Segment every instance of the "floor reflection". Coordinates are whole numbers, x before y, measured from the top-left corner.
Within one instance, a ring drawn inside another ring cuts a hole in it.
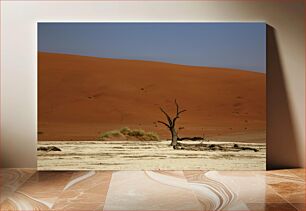
[[[32,169],[1,169],[1,210],[279,210],[305,210],[305,169],[293,169],[270,171],[56,171],[42,171],[38,172]]]

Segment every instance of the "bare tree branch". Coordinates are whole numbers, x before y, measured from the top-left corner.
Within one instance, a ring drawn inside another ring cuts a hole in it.
[[[156,121],[159,123],[163,124],[169,128],[171,128],[169,127],[171,126],[166,123],[162,121]]]
[[[179,106],[175,98],[176,112],[176,116],[180,116],[178,115],[186,111],[186,109],[181,110],[180,112],[179,107]]]
[[[180,111],[179,110],[178,115],[188,110],[185,109]]]
[[[180,111],[179,108],[179,106],[175,98],[176,112],[176,116],[174,117],[172,121],[173,121],[173,124],[175,124],[175,122],[179,117],[180,114],[188,110],[184,109]]]
[[[173,122],[172,123],[171,117],[165,112],[166,111],[162,109],[164,108],[160,107],[160,109],[164,114],[166,116],[170,126],[171,126]]]
[[[176,121],[179,117],[179,115],[178,115],[173,119],[173,123],[174,125]],[[187,110],[183,110],[183,111],[179,113],[179,114],[185,112]]]
[[[176,115],[174,117],[170,117],[166,111],[161,107],[160,108],[161,112],[166,116],[169,124],[166,124],[168,123],[162,121],[158,121],[158,123],[160,123],[166,126],[168,126],[167,127],[171,133],[172,140],[171,141],[171,147],[172,145],[175,150],[176,148],[177,142],[179,138],[178,136],[178,132],[180,129],[180,127],[178,131],[177,131],[175,127],[176,120],[180,117],[180,114],[186,111],[185,109],[181,110],[180,109],[178,104],[176,100],[176,99],[174,100],[176,107]]]
[[[179,106],[175,98],[176,111],[176,115],[178,116],[179,112]]]

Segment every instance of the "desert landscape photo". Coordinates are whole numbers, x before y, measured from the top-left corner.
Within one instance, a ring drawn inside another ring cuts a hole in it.
[[[83,170],[88,169],[109,170],[264,170],[266,166],[266,90],[265,55],[265,24],[261,23],[38,23],[38,140],[37,153],[39,170]]]

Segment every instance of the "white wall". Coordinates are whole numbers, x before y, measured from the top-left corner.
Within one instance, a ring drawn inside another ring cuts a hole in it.
[[[1,1],[1,160],[4,167],[36,167],[37,89],[37,62],[36,53],[37,45],[36,40],[37,36],[36,21],[192,21],[219,22],[264,21],[274,28],[275,34],[269,35],[274,43],[268,51],[270,58],[268,85],[268,161],[269,167],[283,167],[304,166],[305,148],[305,61],[304,5],[303,1],[239,1],[136,1],[132,2],[120,1]]]

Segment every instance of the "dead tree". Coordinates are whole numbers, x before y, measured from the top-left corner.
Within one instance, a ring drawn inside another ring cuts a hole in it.
[[[176,131],[175,125],[177,120],[180,116],[179,115],[187,110],[184,109],[182,110],[179,109],[179,106],[176,100],[175,101],[176,109],[176,113],[175,117],[171,118],[165,111],[161,106],[160,108],[161,112],[166,116],[167,120],[168,123],[162,121],[158,121],[158,123],[160,123],[166,126],[169,130],[171,134],[171,147],[172,145],[175,150],[176,148],[178,138],[177,129]]]

